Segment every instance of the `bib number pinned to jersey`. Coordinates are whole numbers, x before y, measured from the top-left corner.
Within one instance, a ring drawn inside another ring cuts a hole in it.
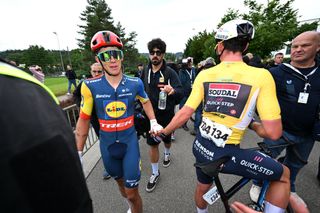
[[[202,137],[212,140],[218,147],[223,147],[225,146],[225,142],[227,141],[229,136],[232,134],[232,130],[224,125],[213,122],[209,119],[207,118],[203,118],[199,129]]]

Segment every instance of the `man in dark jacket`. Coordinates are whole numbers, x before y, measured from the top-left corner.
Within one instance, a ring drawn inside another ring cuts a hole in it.
[[[320,49],[320,38],[317,32],[310,31],[299,34],[292,42],[291,51],[291,61],[289,64],[283,63],[276,67],[269,69],[275,81],[278,100],[280,105],[283,130],[283,135],[293,142],[296,149],[304,160],[307,161],[315,142],[313,135],[314,126],[317,120],[317,113],[320,102],[320,69],[319,65],[315,59],[316,54]],[[290,202],[303,203],[305,202],[297,195],[295,187],[295,181],[299,171],[305,165],[295,155],[291,149],[287,148],[283,164],[287,166],[290,170],[291,194]],[[268,139],[264,139],[265,143],[269,145],[277,145],[285,142],[281,139],[275,141]],[[273,157],[278,156],[284,148],[271,149]],[[260,192],[258,190],[254,190],[258,187],[254,185],[250,191],[251,200],[254,195],[258,195],[254,191]]]
[[[179,105],[179,109],[181,109],[184,105],[191,92],[193,83],[195,78],[195,70],[192,65],[192,58],[190,57],[187,58],[182,60],[182,67],[180,71],[179,72],[179,78],[181,82],[183,89],[183,97]],[[185,131],[189,131],[189,129],[186,122],[182,127]]]
[[[76,81],[76,77],[77,77],[75,72],[70,65],[67,65],[67,69],[66,74],[65,74],[68,80],[68,91],[67,95],[71,95],[71,87],[73,84],[75,89],[77,86]]]
[[[165,42],[158,38],[150,41],[148,44],[150,63],[142,73],[141,78],[143,80],[146,91],[151,102],[155,113],[156,118],[158,122],[161,126],[166,126],[170,122],[174,115],[174,109],[176,104],[180,101],[183,92],[179,78],[176,72],[168,66],[167,67],[164,58],[166,50],[166,46]],[[159,156],[159,141],[158,141],[151,137],[149,133],[147,135],[147,142],[150,146],[150,152],[149,152],[152,168],[152,174],[146,188],[146,191],[149,192],[153,191],[156,187],[157,181],[160,175],[158,166]],[[170,164],[170,155],[171,139],[171,135],[169,135],[163,140],[165,145],[164,155],[163,166],[167,168]],[[159,95],[160,91],[164,91],[167,95],[165,109],[158,109]]]

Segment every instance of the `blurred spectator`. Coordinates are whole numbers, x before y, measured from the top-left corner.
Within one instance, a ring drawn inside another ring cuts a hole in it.
[[[68,80],[68,90],[67,95],[71,95],[71,86],[73,85],[75,89],[77,86],[76,81],[76,77],[77,77],[75,72],[70,65],[67,65],[67,70],[65,74]]]
[[[254,55],[251,53],[247,53],[246,55],[249,59],[250,61],[252,59]]]
[[[29,69],[31,73],[32,73],[34,77],[42,83],[44,83],[45,78],[45,74],[43,72],[41,67],[37,65],[33,66],[30,66]]]
[[[260,56],[256,55],[254,56],[250,59],[250,61],[248,65],[259,68],[265,68],[264,64],[263,64]]]
[[[142,63],[141,63],[137,65],[137,70],[134,76],[135,77],[139,77],[140,79],[143,69],[144,68]]]
[[[248,56],[246,55],[244,55],[243,58],[243,62],[247,64],[248,66],[250,61],[250,60]]]
[[[276,67],[282,63],[284,58],[284,54],[280,52],[279,52],[277,53],[276,53],[274,57],[274,61],[271,65],[271,67]]]
[[[202,112],[203,108],[201,103],[197,108],[195,112],[194,129],[189,133],[192,135],[196,135],[198,130],[201,123],[202,117]],[[200,66],[202,66],[198,70],[197,74],[203,70],[210,68],[216,65],[216,64],[213,58],[212,57],[208,57],[207,59],[201,62]]]
[[[181,109],[184,105],[191,92],[192,88],[192,85],[195,79],[196,73],[195,74],[195,70],[193,67],[192,58],[190,57],[187,58],[182,60],[182,68],[179,72],[179,78],[182,85],[183,91],[183,97],[179,105],[179,109]],[[182,127],[185,131],[189,131],[189,129],[186,122]]]

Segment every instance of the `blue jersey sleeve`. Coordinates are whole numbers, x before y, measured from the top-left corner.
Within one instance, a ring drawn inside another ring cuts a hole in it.
[[[144,88],[144,85],[141,79],[139,77],[138,79],[138,85],[136,98],[140,100],[141,103],[144,103],[149,100],[148,96]]]

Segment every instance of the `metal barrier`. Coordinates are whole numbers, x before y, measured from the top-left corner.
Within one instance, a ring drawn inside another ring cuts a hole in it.
[[[66,115],[68,121],[73,130],[75,130],[76,125],[79,115],[79,108],[75,105],[77,104],[74,104],[64,108],[63,109]],[[92,126],[90,124],[90,127],[87,140],[84,147],[83,154],[84,155],[98,140],[98,138]]]

